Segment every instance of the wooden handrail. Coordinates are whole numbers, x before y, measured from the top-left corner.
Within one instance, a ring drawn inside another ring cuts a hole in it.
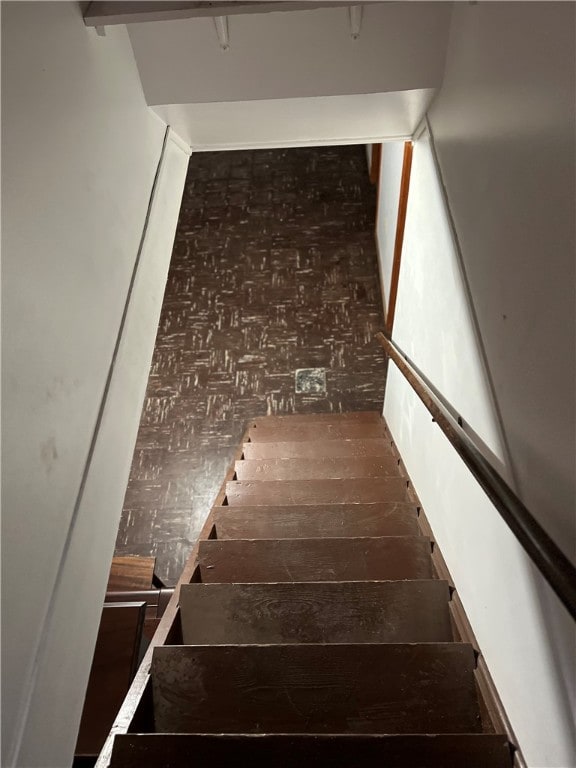
[[[576,568],[558,547],[507,483],[484,457],[463,430],[454,425],[447,411],[438,402],[428,387],[414,371],[405,353],[389,338],[383,333],[377,333],[376,337],[388,356],[396,365],[487,495],[517,539],[573,618],[576,619]]]

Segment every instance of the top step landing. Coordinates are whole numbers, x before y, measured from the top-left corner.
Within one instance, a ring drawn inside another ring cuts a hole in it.
[[[370,438],[382,438],[386,436],[386,424],[379,414],[375,413],[368,417],[352,418],[353,414],[338,414],[324,418],[318,418],[322,414],[314,414],[306,417],[296,416],[272,416],[252,421],[248,434],[250,440],[254,442],[264,441],[271,442],[287,442],[307,440],[354,440]]]

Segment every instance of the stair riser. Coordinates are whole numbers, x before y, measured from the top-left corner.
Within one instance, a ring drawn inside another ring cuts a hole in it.
[[[393,504],[353,505],[296,506],[274,507],[270,506],[244,507],[224,507],[216,509],[213,516],[217,539],[256,539],[342,537],[366,537],[420,535],[416,510],[413,505]]]
[[[324,479],[379,478],[388,476],[395,477],[401,476],[398,463],[393,457],[385,459],[376,457],[364,458],[355,458],[347,457],[335,459],[315,458],[248,460],[239,461],[235,463],[236,479],[240,481],[290,481]]]
[[[480,732],[480,720],[473,679],[474,655],[470,645],[448,644],[390,645],[189,646],[155,648],[152,668],[156,731],[178,733],[469,733]]]
[[[231,644],[344,643],[395,643],[448,642],[453,639],[448,608],[449,590],[446,582],[429,581],[279,584],[199,584],[183,585],[180,600],[184,645]]]
[[[380,423],[355,423],[325,424],[320,422],[292,424],[268,424],[262,422],[248,431],[251,442],[285,442],[354,439],[387,438],[385,427]]]
[[[350,457],[354,458],[369,457],[391,457],[396,458],[392,450],[389,440],[374,438],[373,439],[308,441],[290,442],[249,442],[244,444],[243,456],[247,460],[254,460],[278,458],[282,459],[299,458],[343,458]]]
[[[367,539],[296,539],[251,541],[239,540],[212,540],[200,542],[198,562],[200,566],[201,580],[206,583],[241,583],[331,581],[364,581],[406,579],[428,579],[433,577],[430,542],[426,537],[387,537]]]
[[[379,411],[353,411],[355,412],[295,414],[268,416],[254,419],[252,424],[267,427],[288,424],[292,425],[301,423],[308,424],[314,423],[333,424],[358,422],[383,424],[382,416]]]
[[[302,768],[307,765],[319,768],[369,768],[511,768],[510,749],[505,737],[490,734],[434,736],[402,735],[382,736],[209,736],[166,734],[116,735],[111,768],[185,768],[211,766],[215,768],[237,768],[247,766],[254,768]]]
[[[409,502],[406,480],[401,477],[331,480],[241,482],[231,481],[226,484],[226,498],[229,506],[287,505],[364,503],[393,502]]]

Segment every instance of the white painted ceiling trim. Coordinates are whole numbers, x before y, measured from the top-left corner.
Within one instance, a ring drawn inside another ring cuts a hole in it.
[[[324,140],[318,139],[287,141],[253,142],[205,145],[200,144],[196,145],[191,145],[191,152],[245,150],[272,149],[281,148],[293,148],[311,146],[337,146],[380,143],[395,141],[406,141],[412,138],[410,134],[389,137],[371,136]]]
[[[408,91],[309,98],[211,103],[159,105],[152,108],[166,124],[171,125],[178,135],[196,151],[217,151],[221,150],[378,143],[382,141],[401,141],[411,138],[426,112],[435,92],[433,88]]]

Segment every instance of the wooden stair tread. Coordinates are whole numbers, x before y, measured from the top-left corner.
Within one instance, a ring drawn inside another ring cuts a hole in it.
[[[367,581],[397,579],[432,579],[431,547],[429,539],[423,536],[413,537],[400,537],[288,539],[260,540],[204,540],[199,542],[198,563],[200,567],[201,581],[206,583],[223,582],[245,582]]]
[[[319,422],[321,423],[376,422],[380,423],[384,420],[380,411],[351,411],[349,412],[337,412],[286,414],[282,415],[274,415],[259,417],[252,420],[252,424],[260,426],[262,424],[270,425]]]
[[[438,580],[417,581],[343,582],[227,584],[184,584],[179,592],[184,645],[233,644],[340,643],[403,643],[448,642],[453,640],[449,614],[449,588],[447,582]]]
[[[229,505],[254,506],[258,505],[368,503],[387,501],[408,502],[406,478],[399,476],[382,478],[358,478],[334,480],[266,481],[231,481],[226,484],[226,498]]]
[[[226,506],[213,508],[213,518],[217,539],[264,539],[287,538],[348,537],[371,537],[420,534],[416,505],[397,502],[366,504],[344,504],[265,506]]]
[[[253,425],[249,431],[249,439],[253,442],[274,442],[320,440],[379,438],[386,438],[386,429],[383,420],[373,421],[342,421],[338,422],[304,421],[298,423],[284,422],[268,422],[264,420]]]
[[[162,646],[154,648],[152,670],[155,727],[158,732],[183,733],[472,733],[481,731],[481,721],[474,683],[474,654],[471,645],[456,643],[425,643],[421,644],[374,644],[222,646]]]
[[[285,458],[254,460],[242,460],[235,463],[236,478],[241,481],[291,481],[322,479],[377,478],[387,476],[399,476],[400,472],[397,460],[392,456],[388,457],[367,457],[355,458],[351,457],[331,458],[300,458],[290,459]]]
[[[382,438],[369,438],[365,439],[327,440],[292,441],[288,442],[244,442],[243,451],[244,458],[248,460],[254,460],[274,458],[314,458],[319,457],[330,458],[384,456],[394,456],[389,440]]]
[[[110,768],[186,768],[210,766],[217,768],[236,768],[247,765],[257,768],[298,768],[313,765],[317,768],[353,768],[373,766],[377,768],[512,768],[512,762],[509,744],[505,736],[490,734],[410,735],[373,735],[365,736],[343,735],[242,735],[148,734],[120,734],[115,737]]]

